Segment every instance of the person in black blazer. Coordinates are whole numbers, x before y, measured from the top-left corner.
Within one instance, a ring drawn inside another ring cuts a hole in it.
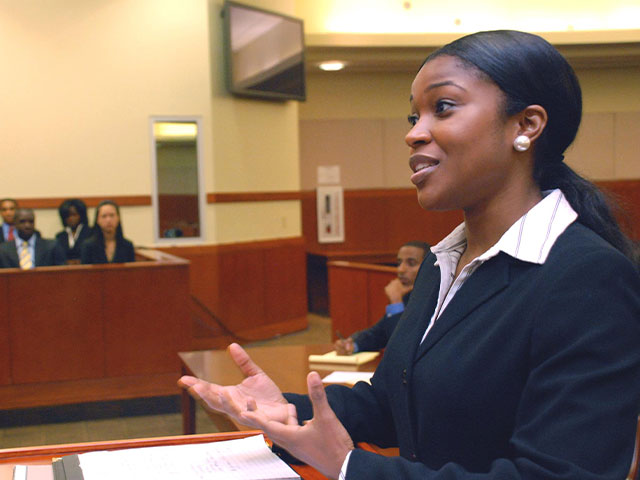
[[[396,327],[410,296],[421,262],[429,251],[429,245],[423,242],[411,241],[403,245],[399,250],[397,256],[397,277],[386,285],[385,290],[389,303],[386,308],[386,313],[377,323],[368,328],[353,334],[345,339],[339,338],[334,344],[337,353],[341,355],[348,355],[362,351],[376,351],[384,348]]]
[[[361,382],[350,388],[334,385],[324,389],[319,374],[311,371],[307,379],[309,395],[283,394],[237,343],[228,350],[246,378],[239,386],[222,387],[186,375],[178,382],[210,409],[224,412],[245,425],[264,430],[274,443],[331,478],[362,479],[481,480],[621,480],[631,466],[640,396],[640,277],[633,263],[630,243],[620,230],[602,193],[563,162],[563,153],[577,135],[582,109],[581,91],[575,72],[557,50],[537,35],[505,30],[466,35],[434,52],[424,62],[411,87],[411,127],[405,139],[411,150],[409,163],[420,206],[432,210],[463,209],[465,222],[431,249],[432,253],[423,261],[410,300],[370,384]],[[360,441],[399,447],[400,456],[389,458],[353,447]]]
[[[88,224],[87,210],[84,202],[79,199],[69,199],[62,202],[58,209],[61,221],[63,226],[63,230],[57,233],[55,239],[64,251],[67,259],[67,263],[80,263],[80,252],[82,243],[91,236],[92,232]]]
[[[15,214],[15,218],[16,236],[15,241],[7,241],[0,244],[0,268],[21,268],[26,269],[44,266],[49,266],[64,265],[66,259],[63,251],[54,240],[45,239],[38,235],[35,229],[35,216],[33,210],[29,209],[19,208]],[[31,259],[28,265],[21,265],[20,260],[20,251],[24,248],[29,248],[34,252],[30,254]],[[28,247],[23,246],[23,243],[27,243]]]
[[[85,241],[81,247],[81,263],[88,264],[121,263],[135,261],[135,253],[133,243],[124,237],[120,219],[119,207],[116,203],[110,200],[106,200],[101,202],[96,208],[96,217],[91,238]]]

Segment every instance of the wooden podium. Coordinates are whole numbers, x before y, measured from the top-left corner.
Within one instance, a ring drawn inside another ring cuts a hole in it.
[[[105,450],[116,450],[145,447],[192,444],[230,440],[263,433],[259,431],[246,431],[242,432],[220,433],[197,435],[149,438],[130,440],[109,441],[20,448],[0,450],[0,480],[11,480],[14,465],[27,465],[50,464],[53,458],[69,455]],[[327,478],[308,465],[292,465],[293,469],[305,480],[325,480]]]
[[[137,262],[106,265],[76,265],[53,267],[40,267],[32,270],[0,269],[0,409],[10,409],[177,394],[176,382],[180,371],[177,352],[190,348],[191,326],[188,309],[189,295],[189,261],[160,252],[136,250]]]

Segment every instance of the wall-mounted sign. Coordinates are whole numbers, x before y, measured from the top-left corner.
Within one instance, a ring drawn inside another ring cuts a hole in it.
[[[344,242],[345,237],[344,230],[344,215],[343,188],[340,186],[317,186],[317,206],[318,240],[319,243],[331,243]]]

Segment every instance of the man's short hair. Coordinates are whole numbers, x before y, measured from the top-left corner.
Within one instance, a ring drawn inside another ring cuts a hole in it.
[[[410,241],[406,243],[401,246],[407,246],[419,248],[423,250],[423,258],[427,256],[430,251],[430,246],[428,243],[420,241]]]
[[[4,199],[0,199],[0,204],[5,203],[3,202],[9,201],[13,203],[16,208],[18,207],[18,204],[16,200],[12,198],[2,198]]]
[[[19,214],[23,214],[24,213],[29,214],[29,213],[33,215],[35,218],[35,214],[33,209],[31,208],[22,207],[18,207],[16,210],[15,214],[15,218],[17,218]]]

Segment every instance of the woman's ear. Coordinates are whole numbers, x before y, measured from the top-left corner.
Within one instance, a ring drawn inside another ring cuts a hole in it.
[[[518,130],[517,135],[523,135],[529,138],[532,143],[540,136],[547,124],[548,118],[546,110],[541,105],[530,105],[518,114]]]

